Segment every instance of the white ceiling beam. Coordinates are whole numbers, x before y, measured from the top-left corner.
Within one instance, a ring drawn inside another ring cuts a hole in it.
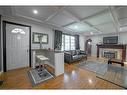
[[[61,8],[57,8],[55,13],[54,13],[47,17],[45,21],[47,22],[48,21],[52,19],[60,13],[62,12],[65,7],[59,7]]]
[[[66,10],[63,10],[63,13],[74,20],[75,22],[83,24],[86,24],[96,30],[96,31],[100,33],[101,31],[102,33],[102,31],[89,23],[83,20],[81,21],[80,19],[70,12]],[[68,25],[73,24],[71,23],[69,24],[68,24],[64,26],[62,27],[64,27]],[[73,21],[73,23],[74,23],[74,22]]]
[[[75,16],[75,15],[64,9],[63,12],[64,14],[77,22],[81,23],[79,22],[81,22],[78,17]]]
[[[119,32],[120,26],[119,22],[116,11],[114,7],[109,7],[109,11],[113,21],[116,31]]]
[[[76,21],[72,22],[62,26],[63,27],[69,26],[70,25],[76,23]]]
[[[64,31],[69,30],[66,32],[77,33],[79,32],[75,31],[74,31],[66,27],[61,27],[60,25],[48,22],[46,23],[53,26],[54,26],[63,30]]]
[[[97,32],[102,33],[102,31],[96,27],[89,23],[85,21],[84,20],[85,23],[95,29]]]

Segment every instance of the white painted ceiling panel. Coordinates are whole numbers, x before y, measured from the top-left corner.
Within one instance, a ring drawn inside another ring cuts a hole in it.
[[[62,13],[59,13],[59,14],[55,16],[55,17],[48,21],[52,23],[53,23],[57,25],[63,26],[70,23],[74,22],[74,20],[68,17]]]
[[[101,6],[78,6],[74,7],[68,7],[68,9],[66,9],[75,15],[75,16],[80,18],[81,19],[82,19],[95,14],[100,12],[106,9],[108,7],[103,6],[105,7]]]
[[[119,22],[120,26],[127,26],[127,18],[122,18],[124,19],[119,19]]]
[[[97,25],[107,23],[112,22],[112,18],[110,13],[107,11],[105,12],[104,12],[100,14],[90,17],[89,18],[84,21],[86,21],[92,24],[93,25]]]
[[[80,32],[87,32],[95,30],[89,26],[88,25],[84,23],[84,24],[79,23],[75,23],[73,24],[72,24],[68,26],[65,26],[68,28],[75,31]]]
[[[127,7],[122,7],[117,10],[118,17],[119,19],[126,18],[127,18]]]
[[[113,23],[105,23],[107,24],[103,24],[98,26],[95,26],[103,32],[101,33],[109,33],[116,32],[116,30]]]

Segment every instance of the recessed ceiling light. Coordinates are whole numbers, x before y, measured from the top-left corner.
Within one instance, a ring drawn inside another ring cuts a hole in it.
[[[89,46],[91,43],[92,42],[88,42]]]
[[[73,27],[76,29],[79,27],[76,25]]]
[[[37,10],[33,10],[34,15],[35,14],[38,14],[38,11]]]
[[[93,32],[90,32],[91,35],[93,35]]]

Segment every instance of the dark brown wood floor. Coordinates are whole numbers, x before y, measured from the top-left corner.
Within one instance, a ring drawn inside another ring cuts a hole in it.
[[[4,81],[3,85],[1,87],[0,85],[0,89],[124,89],[120,87],[109,82],[103,80],[96,77],[96,74],[87,70],[81,69],[75,66],[74,64],[78,64],[80,62],[76,62],[70,65],[66,64],[65,65],[65,72],[64,74],[59,76],[54,79],[48,80],[47,82],[39,84],[39,85],[32,87],[30,80],[27,73],[30,69],[31,68],[25,68],[14,70],[12,70],[2,74],[1,79],[5,80]],[[88,60],[95,60],[104,61],[106,60],[93,58],[88,58]]]

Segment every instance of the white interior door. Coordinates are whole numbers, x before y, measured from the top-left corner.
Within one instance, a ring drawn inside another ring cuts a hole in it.
[[[7,60],[6,62],[7,70],[10,70],[20,68],[29,66],[29,27],[21,26],[12,24],[8,24],[7,22],[6,27],[6,60]]]

